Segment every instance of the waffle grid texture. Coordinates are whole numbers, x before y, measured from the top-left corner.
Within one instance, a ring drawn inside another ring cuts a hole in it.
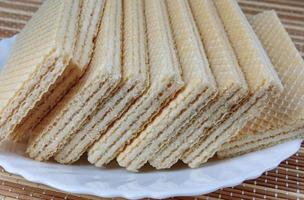
[[[121,18],[119,14],[121,11],[121,4],[114,1],[112,2],[107,2],[105,6],[105,17],[102,21],[100,31],[96,40],[96,48],[88,70],[75,86],[71,90],[59,103],[43,121],[33,131],[34,136],[29,143],[27,150],[29,156],[39,160],[47,160],[65,145],[68,140],[83,123],[90,113],[94,111],[98,104],[105,100],[108,95],[116,88],[121,79],[121,61],[120,57],[121,47],[119,41],[121,41],[121,32],[120,28],[121,24]]]
[[[222,189],[212,193],[203,196],[199,196],[200,199],[222,199],[241,198],[245,199],[260,198],[269,198],[294,199],[303,197],[302,183],[303,178],[302,173],[303,147],[297,154],[281,164],[278,168],[263,174],[260,178],[250,181],[246,181],[244,184],[231,188]],[[284,25],[289,33],[293,41],[296,45],[302,57],[304,49],[302,43],[303,39],[302,35],[303,31],[301,23],[301,16],[304,12],[299,9],[303,6],[302,1],[298,0],[267,1],[267,2],[256,0],[249,1],[245,0],[238,0],[244,12],[249,16],[266,9],[275,9]],[[28,199],[32,198],[51,199],[57,198],[62,199],[66,198],[71,199],[100,199],[96,197],[80,196],[70,194],[66,194],[41,185],[28,182],[21,178],[7,173],[2,170],[1,175],[1,191],[0,197],[6,200],[11,198]],[[0,38],[8,37],[18,32],[30,18],[32,14],[41,4],[40,0],[27,1],[23,0],[19,0],[3,3],[1,1],[1,8],[4,8],[6,12],[1,12],[0,14],[4,23],[0,28]],[[176,199],[187,199],[182,197],[176,197]],[[11,23],[12,18],[15,23]]]
[[[146,62],[147,56],[145,30],[145,20],[143,12],[143,1],[125,1],[123,8],[123,57],[122,80],[117,89],[110,95],[105,103],[98,106],[95,110],[89,117],[89,119],[68,142],[61,151],[57,152],[55,159],[62,163],[69,163],[77,161],[80,157],[95,141],[99,139],[101,135],[105,133],[111,124],[121,116],[135,101],[146,90],[149,83],[149,70]]]
[[[304,66],[304,62],[300,55],[296,49],[276,14],[272,11],[268,11],[257,15],[251,18],[251,23],[255,31],[260,39],[272,61],[276,70],[284,85],[284,90],[278,97],[270,99],[262,111],[260,116],[248,122],[244,128],[233,139],[222,146],[221,151],[217,152],[219,157],[229,157],[246,153],[255,150],[263,148],[291,139],[303,137],[303,91],[303,81],[299,77],[303,74]]]
[[[201,34],[201,39],[207,56],[210,63],[210,68],[216,80],[218,93],[216,97],[207,102],[204,107],[200,107],[193,118],[187,117],[188,118],[180,129],[175,131],[175,136],[171,138],[168,143],[159,148],[157,153],[152,156],[149,162],[153,166],[159,168],[167,168],[171,166],[180,159],[182,154],[186,149],[190,148],[196,139],[204,135],[198,131],[194,132],[192,128],[194,123],[202,124],[206,127],[211,124],[207,122],[207,118],[215,119],[214,115],[216,112],[218,117],[235,104],[243,96],[247,94],[247,85],[243,75],[238,66],[237,60],[221,25],[221,22],[212,8],[212,1],[194,1],[190,2],[190,6],[186,1],[180,1],[179,3],[168,1],[168,7],[171,15],[178,15],[175,13],[188,13],[188,16],[193,14],[193,22],[197,24],[199,29],[198,38]],[[182,15],[175,19],[175,23],[179,24],[182,18],[186,19],[186,15]],[[191,13],[191,8],[196,10]],[[166,148],[172,149],[169,152]],[[185,62],[184,69],[187,66]]]
[[[223,125],[216,126],[218,122],[217,121],[213,124],[215,128],[204,130],[207,132],[189,149],[184,154],[182,160],[191,167],[197,167],[212,157],[222,144],[235,134],[230,131],[226,131],[228,125],[232,129],[236,129],[232,126],[241,126],[236,120],[241,117],[243,112],[250,112],[251,117],[259,113],[255,104],[264,104],[265,98],[261,98],[264,96],[279,92],[283,89],[280,81],[275,73],[272,65],[267,55],[264,51],[255,34],[249,24],[246,18],[235,1],[213,1],[215,12],[219,15],[232,47],[235,53],[242,71],[248,84],[249,90],[248,98],[245,98],[244,104],[239,106],[239,109],[232,112],[231,116],[223,120]],[[209,4],[212,4],[210,0]]]
[[[144,1],[144,8],[147,27],[148,49],[149,53],[148,57],[149,61],[151,76],[151,82],[150,86],[147,90],[130,108],[121,118],[117,120],[114,124],[88,151],[88,160],[98,166],[105,165],[115,158],[124,148],[127,143],[132,139],[136,137],[139,132],[154,118],[161,109],[167,105],[171,98],[173,98],[177,91],[181,89],[184,85],[181,75],[181,71],[175,50],[174,49],[170,28],[166,22],[167,16],[163,16],[162,10],[160,9],[163,2],[157,1]]]
[[[66,64],[70,58],[72,53],[71,51],[74,41],[73,33],[68,29],[68,22],[71,17],[63,16],[64,11],[69,11],[72,7],[72,3],[65,1],[55,1],[52,3],[48,2],[37,12],[36,17],[32,18],[19,35],[13,48],[12,53],[0,77],[2,83],[1,88],[1,117],[0,121],[1,127],[1,139],[12,133],[15,127],[26,115],[34,106],[41,97],[63,72]],[[67,53],[60,57],[60,52],[64,51],[64,46],[69,48],[65,49]],[[78,32],[74,29],[72,32]],[[76,24],[74,20],[72,24]]]

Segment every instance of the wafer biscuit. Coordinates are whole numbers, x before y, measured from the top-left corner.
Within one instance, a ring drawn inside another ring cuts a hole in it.
[[[91,147],[88,153],[88,160],[98,166],[102,166],[106,164],[116,157],[130,140],[135,137],[143,129],[145,125],[151,121],[161,108],[167,105],[169,100],[175,96],[176,92],[180,90],[184,85],[181,75],[180,69],[174,46],[164,1],[157,0],[153,1],[148,0],[144,2],[147,31],[149,57],[149,61],[151,72],[151,83],[150,87],[144,95],[135,102],[129,110],[125,113],[123,117],[116,121],[112,127]]]
[[[105,0],[91,0],[87,1],[83,0],[83,5],[81,9],[81,13],[79,21],[80,30],[78,36],[75,47],[73,58],[73,62],[76,63],[82,67],[86,66],[89,62],[91,59],[94,48],[94,41],[98,32],[101,21],[102,16],[105,2]]]
[[[63,73],[57,80],[55,84],[50,87],[48,92],[43,95],[41,99],[37,104],[34,109],[33,109],[28,113],[27,117],[23,119],[19,125],[17,125],[13,132],[10,135],[10,139],[14,141],[14,142],[18,142],[27,143],[29,138],[31,137],[31,132],[41,121],[54,107],[62,98],[76,82],[79,78],[81,72],[72,64],[69,64],[65,71]]]
[[[33,131],[34,136],[31,140],[28,146],[27,151],[30,157],[40,161],[49,159],[52,156],[65,145],[68,140],[83,124],[89,115],[95,110],[97,106],[105,100],[116,87],[119,83],[121,79],[121,34],[122,6],[120,0],[114,0],[112,1],[107,1],[105,5],[104,16],[101,23],[100,31],[97,36],[96,47],[93,57],[88,70],[80,80],[71,90],[42,121]]]
[[[267,11],[252,17],[250,21],[256,33],[269,56],[284,86],[284,91],[276,98],[271,98],[263,110],[260,116],[250,121],[246,125],[231,141],[224,144],[219,152],[217,153],[219,157],[231,157],[267,147],[291,139],[303,136],[304,103],[303,99],[304,91],[304,82],[302,78],[304,71],[304,62],[274,11]]]
[[[169,17],[173,34],[175,41],[183,75],[185,86],[179,93],[175,99],[170,102],[168,106],[161,111],[161,112],[133,142],[118,156],[117,160],[120,165],[125,167],[129,170],[137,170],[148,161],[152,154],[153,154],[172,137],[174,137],[175,133],[188,121],[195,116],[199,109],[206,107],[208,103],[216,96],[216,84],[212,74],[202,45],[192,17],[187,2],[183,0],[173,1],[165,1],[165,9],[167,10]]]
[[[76,69],[75,64],[83,70],[80,71],[84,72],[88,64],[91,59],[91,55],[93,50],[93,40],[95,39],[101,19],[103,9],[104,1],[96,1],[92,0],[90,1],[82,2],[81,6],[79,24],[79,33],[78,33],[74,50],[72,60],[67,68],[56,82],[49,90],[41,99],[37,104],[37,106],[32,110],[29,113],[15,129],[13,133],[11,134],[11,138],[16,141],[22,140],[26,142],[28,135],[31,131],[41,120],[59,101],[76,82],[79,78],[81,76]]]
[[[47,0],[40,8],[30,21],[26,25],[22,31],[18,34],[9,59],[5,67],[0,76],[1,83],[0,90],[0,139],[4,138],[12,133],[17,125],[26,117],[32,109],[36,109],[37,104],[44,94],[48,92],[51,86],[55,84],[58,79],[65,71],[72,57],[75,43],[78,32],[78,19],[80,12],[80,0],[73,1],[69,0],[60,1],[56,0]],[[79,66],[74,65],[77,75],[80,75],[82,70]]]
[[[148,85],[148,70],[146,62],[146,53],[145,22],[143,8],[143,2],[139,0],[130,1],[126,0],[122,3],[124,4],[123,47],[123,77],[122,75],[123,80],[120,84],[118,89],[108,98],[106,103],[97,108],[95,112],[90,115],[88,122],[76,132],[68,143],[59,151],[54,159],[61,163],[68,163],[75,162],[107,129],[112,122],[120,117],[125,110],[144,92]]]
[[[300,127],[291,126],[287,126],[278,130],[269,131],[264,134],[261,134],[251,135],[247,137],[242,138],[242,140],[234,140],[230,142],[229,141],[229,146],[227,143],[223,145],[221,149],[217,152],[217,157],[222,158],[228,158],[237,156],[267,148],[281,143],[295,139],[304,139],[303,135],[304,131],[304,128],[302,124]]]
[[[223,143],[223,141],[227,141],[234,135],[242,128],[244,127],[245,123],[249,121],[255,117],[259,115],[262,108],[265,104],[269,95],[270,91],[266,92],[262,92],[244,99],[244,102],[239,105],[224,117],[224,119],[219,121],[209,129],[205,130],[206,132],[191,148],[184,152],[182,159],[184,162],[189,164],[191,168],[197,167],[203,163],[208,161],[209,157],[210,159],[220,147]],[[196,161],[190,156],[197,154],[199,151],[199,156]],[[196,128],[195,126],[195,130],[201,131],[201,128]],[[193,159],[193,162],[190,160]]]
[[[242,12],[236,1],[228,1],[217,0],[213,1],[227,33],[229,39],[238,59],[241,68],[249,85],[250,92],[247,98],[242,104],[222,121],[220,125],[214,126],[211,130],[207,130],[203,137],[196,141],[196,144],[186,151],[181,159],[191,167],[197,167],[212,157],[222,144],[231,138],[235,133],[230,130],[238,130],[241,125],[237,123],[238,120],[247,121],[239,118],[245,117],[248,121],[253,116],[258,115],[261,108],[271,96],[275,96],[282,91],[283,87],[268,57],[246,18]],[[199,127],[197,131],[202,131]]]
[[[203,136],[202,132],[195,132],[194,126],[190,126],[194,123],[201,124],[206,128],[214,124],[214,120],[219,118],[232,109],[234,105],[238,103],[247,95],[248,91],[247,84],[241,71],[231,46],[227,37],[223,26],[217,13],[212,1],[208,0],[198,1],[189,1],[189,2],[194,18],[197,23],[200,34],[210,63],[210,67],[218,84],[219,95],[207,108],[200,110],[197,118],[195,118],[181,129],[177,133],[176,137],[172,138],[169,143],[158,151],[149,161],[151,165],[159,169],[165,168],[169,168],[180,159],[185,150],[191,147],[193,143]]]

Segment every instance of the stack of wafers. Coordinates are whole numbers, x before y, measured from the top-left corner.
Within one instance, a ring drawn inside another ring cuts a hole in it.
[[[219,158],[230,157],[261,149],[287,140],[304,137],[304,82],[303,78],[304,62],[279,20],[274,11],[267,11],[247,19],[236,2],[232,0],[133,0],[106,0],[102,1],[66,0],[47,0],[18,35],[9,59],[0,75],[0,138],[26,143],[28,156],[38,161],[46,161],[51,158],[60,163],[70,164],[76,162],[86,151],[89,162],[99,167],[105,166],[113,160],[128,170],[137,171],[147,163],[158,169],[170,168],[180,159],[190,167],[199,167],[216,154]]]

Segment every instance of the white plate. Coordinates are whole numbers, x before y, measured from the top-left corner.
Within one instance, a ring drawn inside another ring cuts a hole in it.
[[[145,198],[143,197],[158,198],[163,198],[175,196],[190,196],[208,193],[224,187],[233,186],[237,185],[245,180],[256,178],[266,171],[275,168],[282,161],[286,159],[298,151],[301,145],[301,140],[295,140],[282,144],[257,152],[252,153],[228,160],[216,161],[210,162],[201,168],[193,169],[189,169],[184,166],[177,166],[172,170],[156,171],[148,169],[141,173],[132,173],[116,166],[115,163],[107,169],[102,169],[96,168],[83,161],[71,166],[67,166],[54,163],[40,163],[27,158],[24,154],[24,147],[21,145],[13,145],[7,142],[0,145],[0,164],[6,171],[23,176],[27,180],[47,185],[66,192],[82,194],[86,194],[104,197]],[[0,42],[0,64],[5,62],[8,52],[14,39],[7,39]]]
[[[72,166],[62,165],[55,163],[42,163],[29,159],[24,156],[24,148],[20,145],[18,146],[7,143],[0,145],[0,165],[7,171],[11,173],[20,175],[30,181],[44,184],[66,192],[95,195],[102,197],[120,197],[136,199],[145,197],[156,198],[164,198],[176,196],[188,196],[199,195],[211,192],[221,188],[238,185],[245,180],[256,178],[266,171],[275,168],[282,161],[286,159],[298,151],[301,144],[301,140],[296,140],[285,143],[257,152],[252,153],[232,159],[214,162],[211,162],[200,168],[194,169],[189,169],[185,167],[176,167],[172,170],[156,171],[147,169],[142,173],[135,173],[129,172],[119,167],[113,166],[108,169],[100,169],[92,166],[84,162]]]

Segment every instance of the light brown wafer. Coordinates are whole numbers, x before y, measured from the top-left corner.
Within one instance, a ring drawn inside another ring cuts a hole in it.
[[[56,83],[52,85],[47,93],[45,93],[35,108],[30,111],[27,117],[23,119],[20,123],[8,137],[15,142],[27,143],[29,138],[31,137],[31,132],[41,121],[54,107],[56,105],[75,83],[78,80],[81,73],[74,65],[70,64],[68,66],[61,76],[57,79]]]
[[[77,39],[74,52],[73,53],[73,62],[78,64],[79,66],[83,67],[87,66],[92,57],[92,55],[94,48],[94,41],[98,32],[102,17],[105,3],[105,0],[91,0],[87,1],[83,0],[83,5],[81,9],[81,13],[79,21],[79,28],[80,30]]]
[[[266,92],[262,92],[244,99],[244,101],[233,110],[226,115],[223,120],[219,120],[217,124],[213,125],[211,129],[204,130],[205,132],[204,136],[199,139],[191,148],[184,152],[182,159],[185,163],[191,162],[188,164],[191,168],[197,167],[203,163],[207,162],[209,158],[213,156],[223,143],[223,141],[227,141],[234,135],[250,120],[259,115],[261,110],[268,98],[270,91]],[[192,156],[199,152],[198,162],[193,159],[191,163]],[[202,128],[196,128],[194,129],[200,131]],[[197,152],[193,151],[194,148]]]
[[[191,122],[184,126],[170,142],[156,153],[149,161],[151,165],[159,169],[169,168],[179,160],[184,152],[186,150],[192,146],[200,137],[203,137],[203,131],[199,132],[196,130],[201,124],[206,129],[213,125],[215,120],[221,118],[246,96],[248,91],[247,84],[241,71],[238,65],[238,62],[231,47],[223,26],[217,13],[212,1],[206,0],[200,1],[197,0],[193,1],[189,1],[193,16],[196,22],[209,59],[211,69],[218,84],[219,95],[208,107],[199,111],[198,117],[194,118]],[[193,127],[194,123],[198,125],[194,126]]]
[[[250,92],[247,103],[246,102],[242,105],[225,120],[221,126],[207,131],[206,135],[196,142],[196,144],[184,153],[182,160],[191,167],[197,167],[199,166],[213,156],[220,146],[235,134],[230,130],[235,130],[239,128],[240,124],[236,123],[238,118],[243,117],[247,115],[252,116],[259,114],[259,108],[265,104],[268,97],[275,96],[282,91],[283,87],[268,57],[258,39],[236,1],[232,0],[231,1],[213,0],[214,4],[227,32],[228,37],[235,52],[242,70],[248,83]]]
[[[96,48],[88,70],[80,80],[56,106],[47,117],[43,119],[41,123],[34,130],[34,136],[30,142],[27,151],[30,157],[39,160],[46,160],[52,156],[65,145],[68,140],[83,124],[89,115],[95,110],[99,103],[102,103],[115,88],[119,83],[121,79],[121,34],[122,6],[120,0],[114,0],[112,1],[107,1],[105,5],[104,16],[101,23],[100,31],[96,40]]]
[[[288,126],[281,128],[277,130],[269,131],[264,134],[257,134],[248,136],[243,138],[239,140],[231,141],[228,146],[226,144],[217,152],[217,156],[220,158],[228,158],[237,156],[267,148],[281,143],[295,139],[303,139],[304,137],[304,130],[303,123],[300,127],[292,126]]]
[[[127,143],[139,133],[152,119],[175,95],[184,85],[181,76],[179,65],[175,51],[167,14],[165,7],[164,2],[159,0],[151,1],[148,0],[144,2],[145,15],[146,19],[149,57],[149,61],[151,72],[151,83],[150,87],[145,94],[138,99],[124,115],[118,120],[114,124],[91,148],[88,153],[88,160],[98,166],[102,166],[114,159],[123,149]]]
[[[114,120],[119,118],[138,97],[144,92],[147,87],[149,82],[148,77],[149,70],[146,61],[147,53],[146,49],[145,26],[145,22],[143,6],[143,2],[140,0],[135,0],[131,1],[125,0],[124,2],[123,49],[123,77],[122,75],[123,80],[120,84],[118,89],[109,97],[105,103],[97,107],[95,112],[90,115],[88,122],[76,132],[68,143],[59,151],[55,157],[55,160],[61,163],[69,163],[74,162],[79,159],[82,154],[104,133]]]
[[[304,62],[274,11],[267,11],[252,17],[250,21],[256,33],[267,52],[284,85],[284,91],[278,98],[271,98],[263,110],[261,115],[247,123],[245,127],[229,142],[223,145],[222,149],[218,153],[218,157],[229,157],[260,149],[291,139],[299,137],[304,134],[301,130],[303,126],[303,117],[304,103],[303,99],[304,91],[304,82],[302,78],[304,71]]]
[[[166,8],[168,12],[179,57],[180,60],[185,83],[185,87],[174,100],[170,102],[168,106],[162,110],[161,114],[157,116],[153,122],[149,124],[145,130],[118,156],[117,160],[119,164],[125,167],[129,170],[137,170],[146,163],[149,158],[158,151],[160,147],[166,144],[170,139],[174,137],[177,132],[197,114],[199,110],[207,107],[209,102],[215,98],[216,90],[216,84],[213,76],[209,68],[209,66],[199,34],[195,26],[195,23],[192,17],[188,3],[184,0],[174,1],[168,0],[170,1],[166,1]]]
[[[288,125],[285,125],[277,129],[269,130],[266,132],[255,134],[240,134],[234,137],[228,142],[225,143],[217,153],[218,158],[225,158],[232,157],[255,151],[269,147],[289,140],[296,139],[304,139],[304,128],[302,119],[297,121],[299,122]],[[304,111],[302,108],[302,113],[300,118],[304,119]],[[242,130],[240,129],[236,132],[238,133]]]
[[[73,55],[72,60],[63,73],[53,86],[49,90],[46,94],[45,93],[39,102],[38,102],[36,107],[30,111],[26,118],[24,118],[20,124],[16,127],[14,131],[10,136],[14,141],[26,140],[29,134],[32,130],[43,118],[61,99],[76,82],[85,70],[88,64],[91,59],[91,55],[93,50],[93,40],[95,39],[101,19],[103,8],[104,1],[97,1],[93,0],[84,2],[82,0],[81,13],[79,19],[79,32],[77,36],[76,43]],[[77,70],[76,64],[82,71]]]
[[[72,57],[75,42],[77,34],[77,22],[80,11],[80,0],[72,1],[68,0],[62,1],[56,0],[52,1],[50,0],[45,2],[24,28],[18,35],[8,62],[5,67],[0,76],[1,83],[0,90],[0,111],[1,115],[0,122],[0,138],[2,139],[11,134],[19,123],[27,116],[31,109],[35,109],[37,104],[44,94],[48,92],[50,88],[58,79],[63,73],[67,67]],[[81,69],[75,65],[77,69],[81,74]]]

